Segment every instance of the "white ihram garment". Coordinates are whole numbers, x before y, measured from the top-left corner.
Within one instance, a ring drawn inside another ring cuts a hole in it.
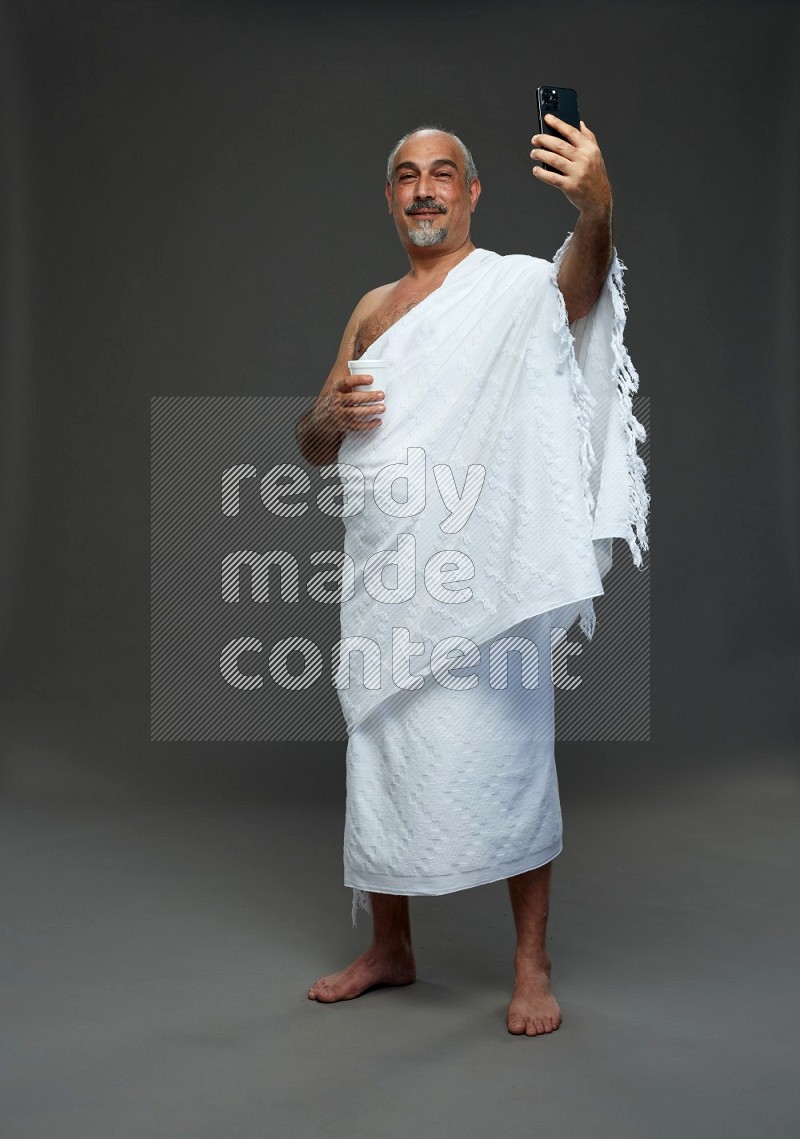
[[[589,639],[596,626],[592,598],[604,594],[602,583],[612,564],[612,538],[626,539],[635,564],[641,568],[649,503],[638,445],[646,436],[630,405],[639,380],[623,343],[626,306],[617,251],[600,295],[589,314],[570,327],[556,276],[572,234],[551,261],[476,249],[449,272],[441,286],[388,329],[367,351],[392,362],[382,426],[369,432],[347,432],[328,477],[338,476],[345,490],[345,554],[354,569],[353,593],[341,602],[341,654],[336,682],[348,730],[344,881],[353,891],[353,923],[358,903],[369,911],[367,892],[434,896],[505,878],[546,863],[561,851],[562,831],[555,763],[550,649],[577,620]]]

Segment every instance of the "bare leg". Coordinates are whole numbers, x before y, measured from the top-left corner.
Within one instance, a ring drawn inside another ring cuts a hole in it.
[[[341,971],[321,978],[308,991],[308,998],[327,1003],[354,998],[377,984],[406,985],[416,980],[415,962],[412,949],[408,897],[369,892],[373,921],[373,938],[367,950]]]
[[[514,960],[515,972],[515,988],[507,1011],[507,1029],[513,1034],[536,1035],[553,1031],[559,1027],[562,1017],[560,1008],[552,993],[550,983],[551,963],[546,948],[546,930],[549,907],[551,863],[508,879],[509,892],[517,931],[517,941]]]

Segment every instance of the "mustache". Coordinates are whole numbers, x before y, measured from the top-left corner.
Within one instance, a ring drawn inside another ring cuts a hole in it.
[[[447,212],[447,208],[433,199],[426,199],[421,201],[417,201],[404,208],[404,214],[411,215],[425,211],[435,211],[443,214]]]

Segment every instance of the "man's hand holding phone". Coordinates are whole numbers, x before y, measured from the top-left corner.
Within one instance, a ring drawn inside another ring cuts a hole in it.
[[[558,131],[560,135],[536,134],[531,139],[533,146],[529,156],[548,165],[551,171],[534,165],[531,171],[537,179],[559,188],[578,211],[588,217],[606,218],[611,211],[612,193],[603,158],[595,135],[581,119],[579,130],[550,112],[543,116],[544,124]]]

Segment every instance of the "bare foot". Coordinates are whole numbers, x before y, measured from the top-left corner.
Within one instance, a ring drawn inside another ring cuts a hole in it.
[[[556,1031],[562,1020],[561,1010],[551,990],[550,981],[551,966],[549,959],[535,961],[522,959],[515,961],[516,979],[512,998],[508,1006],[507,1026],[509,1033],[530,1036]]]
[[[390,985],[408,985],[416,979],[415,959],[411,950],[400,950],[392,953],[377,951],[370,947],[346,968],[318,980],[308,991],[308,998],[324,1003],[353,999],[372,987],[383,984]]]

